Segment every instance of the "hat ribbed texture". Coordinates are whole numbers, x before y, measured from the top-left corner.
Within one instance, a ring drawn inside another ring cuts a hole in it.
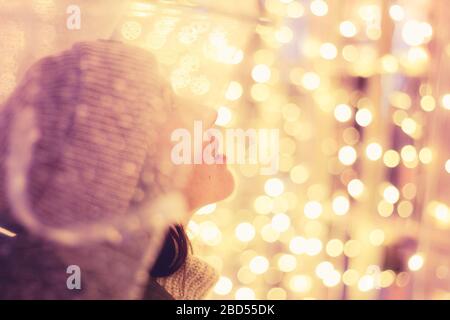
[[[151,142],[155,140],[153,136],[156,125],[152,121],[152,113],[161,112],[161,103],[153,101],[161,89],[155,70],[155,64],[151,56],[140,50],[115,43],[98,41],[100,42],[76,44],[73,49],[58,56],[44,59],[28,73],[21,88],[6,107],[6,112],[17,112],[19,108],[30,106],[35,110],[40,137],[35,147],[29,179],[29,193],[39,219],[51,226],[80,224],[124,214],[132,197]],[[8,139],[8,120],[0,130],[5,135],[4,139]],[[2,183],[1,195],[5,195],[5,183]],[[1,207],[5,207],[6,199],[0,199]],[[0,181],[5,181],[3,169]],[[1,151],[2,163],[6,152]],[[3,140],[2,149],[6,145]]]
[[[26,177],[29,197],[35,219],[48,227],[61,228],[77,226],[81,228],[97,223],[107,224],[114,220],[129,223],[129,206],[142,200],[142,186],[146,185],[151,193],[157,194],[165,189],[163,176],[158,173],[158,163],[152,163],[158,131],[167,119],[165,115],[167,88],[159,78],[154,59],[144,50],[109,41],[78,43],[71,49],[59,55],[45,58],[32,67],[6,104],[0,110],[0,224],[20,231],[15,239],[0,238],[0,297],[40,298],[135,298],[140,296],[151,261],[150,247],[156,245],[152,234],[137,225],[135,232],[122,235],[122,242],[114,244],[101,241],[93,244],[67,248],[23,230],[10,212],[11,206],[7,197],[6,162],[11,140],[11,121],[17,112],[27,107],[33,110],[39,135],[33,150],[31,164]],[[79,265],[83,273],[83,290],[79,292],[67,290],[65,269],[72,264]],[[143,171],[147,172],[143,184]]]

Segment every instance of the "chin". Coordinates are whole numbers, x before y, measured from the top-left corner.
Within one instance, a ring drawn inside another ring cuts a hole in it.
[[[223,200],[230,196],[234,190],[235,184],[233,175],[228,168],[226,164],[215,164],[211,165],[201,165],[194,169],[194,174],[184,193],[188,199],[191,210],[195,210],[203,206]]]
[[[221,191],[218,194],[218,199],[215,201],[220,201],[225,199],[229,197],[233,192],[235,188],[235,180],[233,175],[231,171],[226,167],[225,166],[221,183],[220,180],[216,188],[216,189]]]

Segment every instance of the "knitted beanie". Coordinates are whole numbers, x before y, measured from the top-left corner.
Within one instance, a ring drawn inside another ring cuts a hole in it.
[[[4,106],[0,107],[0,226],[17,233],[15,237],[0,236],[0,298],[53,299],[123,299],[140,298],[147,280],[148,271],[156,257],[167,226],[186,211],[184,199],[178,191],[185,178],[168,163],[162,161],[158,146],[161,129],[169,119],[169,111],[176,103],[168,85],[159,76],[156,63],[152,56],[143,50],[108,40],[76,44],[68,51],[39,61],[29,71]],[[82,290],[69,290],[67,286],[67,267],[77,265],[81,271]]]

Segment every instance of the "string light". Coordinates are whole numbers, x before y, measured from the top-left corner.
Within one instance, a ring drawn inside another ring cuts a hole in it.
[[[236,290],[235,299],[238,300],[254,300],[256,295],[255,294],[255,293],[251,288],[243,287]]]
[[[290,177],[293,182],[297,184],[302,184],[306,182],[308,180],[309,176],[309,171],[305,166],[301,165],[296,165],[298,166],[293,167],[290,172]]]
[[[215,122],[216,125],[221,126],[226,126],[231,122],[232,118],[232,114],[230,109],[224,106],[222,106],[218,108],[217,113],[217,118]]]
[[[379,229],[376,229],[372,231],[369,236],[370,238],[370,243],[375,246],[379,246],[382,245],[385,239],[385,234],[383,230]]]
[[[397,151],[393,150],[388,150],[384,153],[383,157],[383,161],[386,166],[390,168],[393,168],[397,166],[400,162],[400,157]]]
[[[357,33],[357,29],[353,22],[349,21],[343,21],[342,23],[341,21],[339,28],[341,35],[347,38],[349,38],[354,37]]]
[[[315,90],[319,88],[321,82],[320,78],[316,73],[312,72],[308,72],[304,74],[302,78],[302,84],[304,88],[311,91]]]
[[[276,178],[272,178],[267,180],[264,186],[264,189],[267,195],[275,197],[281,195],[284,191],[284,186],[283,182],[280,179]]]
[[[325,43],[321,45],[320,49],[320,53],[321,57],[327,60],[332,60],[336,58],[337,54],[337,49],[335,45],[331,43]]]
[[[402,29],[402,37],[406,44],[413,46],[418,46],[427,42],[427,40],[432,36],[432,30],[430,25],[426,23],[422,23],[418,21],[414,20],[408,20],[404,25]]]
[[[290,250],[295,254],[301,254],[305,252],[306,248],[306,239],[300,236],[299,236],[292,238],[289,245]]]
[[[311,290],[312,285],[312,281],[310,277],[306,275],[296,275],[291,278],[290,283],[289,285],[292,291],[300,293],[305,293]]]
[[[300,2],[294,1],[290,1],[292,2],[288,3],[287,10],[287,16],[290,18],[299,18],[303,16],[305,11],[304,7],[302,6]]]
[[[339,151],[339,152],[338,156],[340,161],[345,165],[351,165],[355,162],[357,158],[357,154],[355,150],[352,146],[343,146]]]
[[[254,66],[252,72],[252,76],[255,81],[258,82],[262,83],[270,81],[271,73],[270,69],[267,65],[261,64],[258,65]]]
[[[221,276],[216,284],[214,288],[214,292],[219,295],[226,295],[230,293],[232,289],[233,285],[232,281],[228,278],[223,276]]]
[[[389,203],[394,204],[399,200],[400,195],[399,191],[395,186],[391,185],[384,189],[383,194],[384,199]]]
[[[341,240],[337,239],[333,239],[329,241],[326,246],[326,251],[328,255],[332,257],[336,257],[342,254],[344,249],[344,246]]]
[[[290,220],[289,216],[283,213],[280,213],[273,216],[271,224],[272,224],[273,229],[274,229],[279,232],[283,232],[287,230],[289,228],[290,224]]]
[[[249,265],[251,271],[255,273],[256,274],[262,274],[266,272],[268,270],[269,266],[269,262],[266,257],[260,256],[255,256],[251,261]]]
[[[349,200],[344,196],[338,196],[334,198],[332,202],[332,206],[333,210],[336,215],[344,215],[349,211],[350,205]]]
[[[397,207],[398,215],[403,218],[407,218],[410,217],[413,212],[414,208],[411,202],[409,201],[401,201],[398,205]]]
[[[285,44],[290,42],[293,38],[293,34],[292,30],[288,27],[286,26],[282,26],[275,34],[275,38],[276,38],[278,42]]]
[[[389,14],[392,19],[396,21],[401,21],[404,19],[405,15],[404,8],[399,5],[392,5],[389,9]]]
[[[320,17],[325,16],[328,12],[328,6],[326,2],[322,0],[313,0],[310,5],[311,12],[315,15]]]
[[[352,179],[348,184],[347,188],[348,192],[352,197],[357,198],[361,197],[361,196],[363,193],[364,189],[364,185],[361,180],[357,179]]]
[[[366,148],[366,155],[371,161],[375,161],[380,159],[382,157],[383,151],[383,150],[380,144],[376,143],[370,143]]]
[[[278,266],[281,271],[286,272],[290,272],[294,271],[297,267],[297,259],[292,255],[285,254],[281,256],[278,261]]]
[[[253,225],[249,223],[241,223],[236,227],[235,234],[236,236],[240,241],[245,242],[251,241],[255,236],[255,229]]]
[[[317,219],[322,213],[322,206],[319,202],[315,201],[310,201],[306,203],[304,207],[304,213],[307,218],[312,219]]]
[[[332,270],[328,275],[323,278],[323,284],[327,287],[333,287],[338,285],[341,279],[341,274],[336,270]]]
[[[416,255],[411,256],[408,261],[408,268],[413,271],[417,271],[421,269],[422,268],[424,263],[424,259],[422,255],[418,254],[414,254]]]
[[[333,264],[328,261],[324,261],[320,263],[319,263],[315,269],[315,273],[317,276],[318,277],[322,279],[333,270],[334,270],[334,268]]]
[[[352,110],[348,105],[344,104],[340,104],[335,107],[334,113],[336,120],[338,120],[340,122],[346,122],[350,120],[352,116]]]
[[[435,109],[436,105],[436,103],[434,97],[429,95],[426,95],[421,98],[420,104],[423,110],[429,112],[433,111]]]
[[[357,111],[355,119],[358,124],[363,127],[367,127],[372,121],[372,114],[369,109],[364,108]]]
[[[442,107],[447,110],[450,110],[450,94],[445,94],[444,96],[443,94],[442,101]]]
[[[243,92],[243,91],[242,87],[240,83],[235,81],[231,81],[229,85],[227,90],[225,94],[225,97],[229,100],[233,101],[238,100],[241,96]]]

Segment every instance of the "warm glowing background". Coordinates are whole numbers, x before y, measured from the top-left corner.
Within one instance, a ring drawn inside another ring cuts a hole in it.
[[[11,14],[23,9],[6,0],[0,0],[0,99],[4,100],[27,65],[39,57],[51,53],[73,41],[111,35],[143,46],[156,54],[177,94],[198,97],[207,105],[219,109],[218,125],[224,127],[280,128],[280,172],[274,176],[261,176],[257,165],[233,165],[238,187],[231,199],[198,210],[189,227],[189,232],[198,253],[219,269],[222,276],[214,290],[212,298],[300,299],[304,298],[337,299],[450,298],[450,122],[450,13],[447,0],[298,0],[130,1],[126,11],[115,1],[78,1],[87,17],[80,32],[59,31],[57,21],[65,18],[55,10],[64,0],[28,0],[27,12],[35,17],[34,25]],[[106,14],[107,9],[117,15],[117,23]]]

